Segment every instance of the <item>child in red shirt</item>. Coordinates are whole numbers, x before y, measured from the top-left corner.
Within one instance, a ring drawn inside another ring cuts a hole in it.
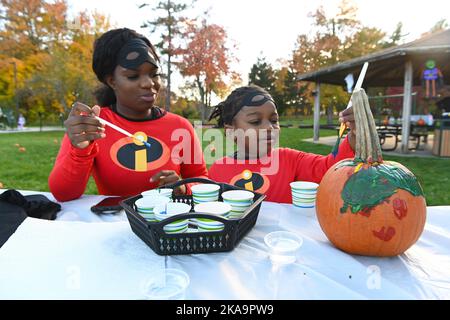
[[[99,80],[105,85],[97,94],[97,99],[102,108],[96,106],[92,108],[80,103],[75,103],[65,124],[67,131],[53,169],[49,177],[49,188],[58,201],[66,201],[76,199],[83,194],[90,176],[94,177],[100,195],[131,196],[162,185],[176,182],[179,178],[206,177],[207,171],[200,144],[189,121],[179,116],[165,111],[154,105],[161,85],[159,59],[154,48],[148,39],[132,30],[124,28],[109,31],[102,35],[94,44],[93,69]],[[100,117],[133,134],[133,139],[101,123],[95,116]],[[186,192],[186,188],[182,188],[177,192]]]
[[[331,166],[342,159],[354,157],[354,142],[355,140],[353,110],[350,108],[341,113],[340,121],[346,123],[351,129],[350,133],[342,143],[336,156],[331,155],[325,156],[313,154],[287,148],[274,148],[280,129],[275,102],[265,90],[256,86],[240,87],[232,92],[227,99],[217,106],[209,119],[217,118],[219,126],[225,127],[226,135],[234,139],[237,145],[237,152],[232,156],[225,157],[216,161],[209,169],[210,178],[219,182],[224,182],[261,193],[267,194],[266,201],[285,203],[292,203],[290,183],[294,181],[307,181],[319,183],[326,172]]]

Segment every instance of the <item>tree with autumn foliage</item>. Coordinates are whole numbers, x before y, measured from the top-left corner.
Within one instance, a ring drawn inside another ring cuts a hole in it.
[[[109,19],[98,13],[91,14],[84,12],[78,14],[72,19],[68,18],[66,2],[61,0],[53,1],[52,3],[41,0],[1,0],[0,35],[0,107],[6,107],[13,110],[16,100],[19,106],[18,112],[23,113],[30,122],[36,121],[40,115],[56,122],[61,113],[66,113],[74,101],[79,99],[89,103],[94,103],[92,92],[98,84],[91,70],[93,42],[96,37],[110,28]],[[14,79],[13,64],[16,69],[16,79]]]
[[[358,9],[349,0],[344,0],[339,4],[336,16],[328,16],[324,8],[320,7],[308,16],[314,20],[312,31],[308,34],[299,35],[292,57],[291,64],[293,71],[297,74],[307,73],[357,57],[378,51],[388,46],[395,45],[394,41],[388,43],[384,40],[387,34],[379,29],[364,26],[357,18]],[[344,79],[342,79],[343,86],[321,85],[321,97],[322,105],[327,107],[326,113],[330,114],[344,108],[349,99],[348,94],[344,89]],[[312,108],[314,86],[310,83],[300,83],[303,100],[302,109],[306,111]],[[398,24],[396,32],[400,32],[401,28]]]
[[[227,35],[225,30],[221,26],[214,24],[207,24],[204,19],[199,26],[194,22],[189,25],[188,30],[187,43],[185,48],[180,50],[181,60],[178,64],[180,71],[183,76],[192,78],[195,85],[198,91],[202,105],[201,119],[203,123],[210,112],[212,93],[222,97],[225,95],[230,83],[237,80],[238,75],[230,69],[230,65],[235,59],[227,45]]]

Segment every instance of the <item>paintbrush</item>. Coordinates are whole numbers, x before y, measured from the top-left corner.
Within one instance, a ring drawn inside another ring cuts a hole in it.
[[[363,66],[360,74],[349,101],[347,106],[346,109],[350,108],[352,105],[352,101],[351,99],[353,95],[353,92],[357,91],[361,89],[364,78],[368,68],[368,62],[365,62]],[[345,123],[343,122],[342,124],[341,122],[339,134],[335,144],[332,150],[332,153],[334,157],[337,155],[339,147],[340,141],[347,127]]]
[[[151,146],[151,144],[146,141],[145,141],[143,137],[139,135],[133,135],[127,131],[113,124],[108,121],[97,116],[94,117],[102,123],[109,126],[119,132],[125,135],[134,139],[136,139],[141,142],[148,148],[152,147]]]

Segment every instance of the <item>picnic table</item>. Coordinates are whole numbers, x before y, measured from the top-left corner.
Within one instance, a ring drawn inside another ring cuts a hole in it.
[[[380,140],[381,147],[383,151],[391,151],[396,150],[399,142],[401,142],[402,126],[401,124],[377,124],[377,130]],[[415,144],[408,149],[413,150],[420,150],[421,138],[423,143],[427,143],[428,137],[428,132],[434,128],[434,126],[430,126],[424,125],[422,126],[414,124],[411,124],[410,129],[410,140],[414,140]],[[393,138],[394,140],[392,147],[386,147],[386,143],[388,138]]]
[[[397,124],[393,124],[391,125],[381,125],[377,126],[377,130],[380,140],[380,144],[383,151],[392,151],[397,149],[398,144],[400,141],[402,126]],[[392,147],[386,147],[386,143],[388,138],[393,138],[394,142]]]
[[[104,196],[84,196],[77,200],[61,203],[62,208],[55,221],[26,218],[18,228],[0,249],[0,299],[146,299],[141,287],[149,275],[164,268],[174,268],[184,270],[191,279],[185,299],[222,300],[245,299],[450,299],[450,206],[427,207],[428,216],[424,232],[418,242],[406,252],[398,257],[380,258],[350,255],[337,249],[327,240],[316,218],[314,209],[300,209],[288,204],[263,202],[256,225],[232,252],[186,255],[160,256],[156,254],[132,232],[124,212],[117,214],[96,215],[89,210],[91,206],[101,200]],[[304,238],[303,244],[294,263],[278,268],[273,266],[263,239],[267,233],[278,230],[292,231]],[[31,191],[20,191],[25,195],[39,193]],[[53,201],[51,194],[41,193]]]

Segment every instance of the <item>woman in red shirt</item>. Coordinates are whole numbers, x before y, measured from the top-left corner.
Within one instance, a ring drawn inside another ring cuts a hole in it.
[[[99,106],[89,107],[80,103],[75,103],[65,123],[67,131],[53,169],[49,177],[49,188],[58,201],[66,201],[76,199],[83,194],[90,176],[94,177],[99,193],[106,195],[129,196],[184,178],[195,177],[207,177],[207,171],[200,144],[189,121],[179,116],[166,111],[154,105],[161,84],[159,59],[153,46],[148,39],[132,30],[124,28],[108,31],[95,41],[93,56],[93,70],[97,77],[104,85],[96,94]],[[128,137],[101,123],[95,116],[102,118],[133,134],[136,138]],[[141,143],[143,138],[148,144]],[[187,192],[185,188],[179,192]]]

